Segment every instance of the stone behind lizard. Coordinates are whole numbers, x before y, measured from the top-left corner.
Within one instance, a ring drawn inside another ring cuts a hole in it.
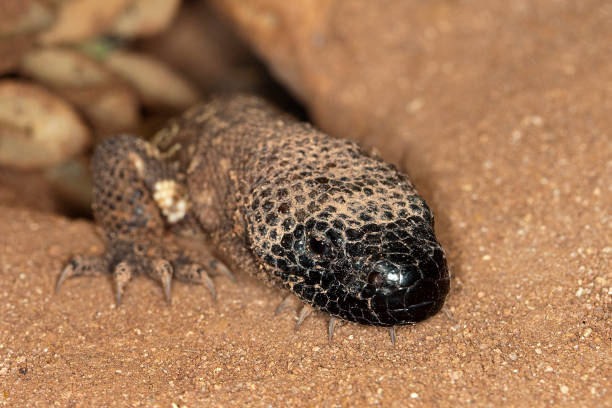
[[[208,274],[241,270],[247,270],[294,293],[306,304],[331,314],[330,336],[334,317],[369,325],[390,326],[410,324],[428,318],[440,309],[449,290],[449,276],[444,252],[434,235],[432,213],[406,176],[397,171],[395,167],[367,154],[355,143],[330,137],[303,123],[281,113],[259,98],[251,96],[217,97],[206,104],[195,106],[159,132],[152,143],[127,134],[104,140],[96,149],[93,159],[94,194],[93,209],[96,222],[104,229],[108,243],[106,254],[100,257],[78,256],[72,259],[61,275],[57,285],[74,276],[112,272],[118,304],[130,277],[142,272],[161,283],[169,300],[172,279],[207,284],[214,295],[214,285]]]

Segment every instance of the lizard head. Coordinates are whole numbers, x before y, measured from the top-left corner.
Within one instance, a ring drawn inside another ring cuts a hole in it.
[[[278,178],[273,177],[253,190],[246,217],[250,244],[256,257],[269,272],[268,276],[292,291],[303,301],[334,316],[364,324],[387,326],[409,324],[428,318],[440,309],[449,290],[449,277],[444,251],[434,236],[433,215],[424,201],[415,191],[409,180],[392,166],[359,153],[351,155],[344,160],[336,160],[337,166],[328,166],[324,162],[310,165],[296,164]],[[344,141],[351,149],[356,145]]]

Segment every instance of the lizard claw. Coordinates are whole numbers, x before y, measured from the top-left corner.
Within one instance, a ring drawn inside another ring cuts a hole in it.
[[[211,293],[212,298],[216,301],[216,291],[215,286],[213,281],[210,277],[206,272],[207,271],[202,270],[201,273],[202,279],[207,286],[209,290]]]
[[[395,339],[395,327],[393,326],[392,325],[389,329],[390,336],[391,342],[393,347],[395,347],[396,342]]]
[[[172,279],[171,275],[167,275],[162,278],[162,284],[164,292],[165,297],[168,304],[169,306],[172,302],[171,293],[171,285]]]
[[[148,271],[149,276],[153,279],[159,282],[162,286],[167,303],[171,305],[171,287],[173,272],[173,268],[171,264],[167,260],[163,259],[159,259],[154,261],[152,266],[152,270]]]
[[[331,316],[330,318],[328,330],[328,335],[329,343],[331,343],[333,338],[334,330],[335,323],[336,319],[334,316]]]
[[[101,257],[79,255],[71,259],[59,275],[55,289],[55,294],[59,291],[65,281],[73,277],[84,276],[93,276],[101,274],[104,269],[104,263]]]
[[[122,300],[122,289],[119,285],[115,283],[115,296],[116,306],[119,307],[121,306]]]
[[[293,300],[293,296],[294,295],[290,294],[286,296],[285,297],[277,307],[275,310],[274,315],[276,316],[280,314],[282,310],[284,310]]]
[[[121,305],[123,294],[125,287],[132,277],[133,273],[132,268],[125,262],[119,262],[114,269],[113,273],[113,277],[115,289],[115,295],[117,307]]]
[[[75,259],[71,259],[68,264],[63,270],[59,276],[55,289],[55,293],[59,292],[60,289],[64,281],[69,278],[75,276],[76,272],[77,265],[78,265]]]
[[[297,331],[306,318],[310,315],[313,310],[313,308],[312,307],[308,305],[304,305],[302,308],[298,317],[298,321],[296,323],[294,330]]]
[[[208,288],[212,296],[213,300],[216,300],[216,289],[213,281],[209,275],[203,267],[198,264],[193,264],[183,265],[178,267],[175,274],[176,279],[182,281],[195,284],[205,284]]]
[[[235,277],[234,275],[228,267],[223,263],[216,259],[212,259],[209,263],[210,266],[212,270],[215,270],[219,272],[229,278],[233,283],[237,282]]]

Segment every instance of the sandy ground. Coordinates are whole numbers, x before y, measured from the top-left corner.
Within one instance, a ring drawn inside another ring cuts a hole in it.
[[[337,327],[333,343],[327,343],[327,317],[315,314],[295,333],[295,310],[272,316],[282,294],[241,273],[237,285],[222,277],[216,278],[219,298],[215,304],[206,289],[177,283],[173,289],[174,305],[166,306],[159,286],[144,278],[132,281],[121,308],[115,308],[109,279],[101,278],[69,280],[58,295],[52,294],[57,275],[71,253],[102,251],[103,245],[92,223],[57,215],[45,189],[23,188],[28,178],[0,182],[0,404],[8,406],[252,406],[454,406],[472,403],[478,406],[531,406],[535,405],[612,406],[612,300],[612,53],[609,48],[612,8],[603,6],[591,12],[592,0],[582,10],[566,10],[558,2],[520,20],[516,10],[494,10],[475,17],[458,2],[432,2],[459,8],[449,27],[461,27],[462,36],[444,35],[431,58],[442,67],[435,75],[425,62],[405,68],[404,79],[415,78],[415,86],[390,88],[380,113],[367,118],[371,123],[358,135],[408,171],[434,210],[438,236],[447,250],[454,279],[445,312],[414,326],[397,329],[397,345],[392,348],[387,330],[348,324]],[[313,97],[310,107],[320,124],[339,136],[354,137],[348,130],[351,115],[364,115],[360,105],[369,93],[366,84],[355,99],[329,105],[334,115],[345,115],[333,126],[316,103],[330,98],[316,98],[315,87],[299,91]],[[440,16],[418,7],[413,17],[418,28]],[[369,34],[375,38],[384,12],[373,16]],[[373,138],[377,124],[391,135],[389,140]],[[480,38],[471,54],[466,55],[466,39]],[[504,29],[505,13],[516,26]],[[436,74],[444,86],[431,88]],[[401,115],[393,98],[403,102]]]

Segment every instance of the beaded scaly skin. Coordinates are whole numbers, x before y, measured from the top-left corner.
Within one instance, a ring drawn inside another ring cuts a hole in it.
[[[94,216],[107,234],[107,253],[101,257],[74,257],[60,276],[58,286],[69,277],[110,271],[114,275],[116,297],[120,303],[126,283],[137,273],[145,273],[162,284],[169,300],[172,278],[190,282],[207,284],[214,295],[214,285],[208,274],[241,270],[247,270],[274,284],[287,288],[305,303],[334,317],[369,325],[388,326],[411,324],[435,314],[442,306],[449,289],[449,276],[444,252],[433,233],[433,215],[408,178],[393,166],[367,154],[355,143],[330,137],[303,123],[281,113],[259,98],[251,96],[218,97],[189,110],[158,133],[152,144],[127,134],[104,140],[96,150],[93,161],[94,181]]]

